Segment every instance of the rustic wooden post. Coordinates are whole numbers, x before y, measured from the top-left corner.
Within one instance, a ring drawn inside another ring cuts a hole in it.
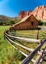
[[[4,35],[4,40],[6,38],[5,35],[5,33],[8,33],[8,30],[5,30]]]
[[[37,40],[39,36],[39,31],[38,29],[37,36]]]
[[[42,43],[42,39],[40,43],[41,45]],[[39,50],[40,52],[40,49]]]
[[[16,35],[16,29],[15,31],[15,37]]]
[[[4,33],[4,40],[5,38],[5,31]]]

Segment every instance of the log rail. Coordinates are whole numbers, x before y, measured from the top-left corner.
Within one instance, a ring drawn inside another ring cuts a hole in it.
[[[29,63],[32,59],[34,62],[34,64],[38,64],[42,63],[43,59],[46,54],[46,44],[45,46],[41,53],[41,55],[40,53],[37,59],[38,60],[33,60],[33,56],[34,57],[36,53],[39,53],[37,52],[41,50],[40,49],[46,41],[46,38],[40,41],[38,42],[40,42],[38,46],[28,55],[26,55],[26,58],[20,63],[23,64],[29,64]],[[6,40],[11,41],[7,38],[9,37],[10,38],[17,38],[8,34],[8,30],[4,32],[4,39],[8,39]],[[21,40],[21,39],[20,38],[20,40]],[[24,41],[25,41],[25,40],[24,39]],[[26,39],[26,41],[27,41],[27,40]],[[13,42],[13,41],[12,40],[12,42]]]

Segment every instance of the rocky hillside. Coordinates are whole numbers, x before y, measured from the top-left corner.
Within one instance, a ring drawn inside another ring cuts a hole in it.
[[[0,21],[7,21],[9,18],[5,16],[1,15],[0,16]]]
[[[36,7],[33,11],[29,11],[25,12],[26,11],[20,11],[19,16],[17,17],[22,18],[23,18],[28,15],[32,14],[39,20],[44,21],[42,22],[46,21],[46,6],[43,5],[43,6]]]
[[[17,17],[13,18],[8,17],[3,15],[0,15],[0,21],[4,22],[9,20],[9,19],[13,20],[17,20]]]

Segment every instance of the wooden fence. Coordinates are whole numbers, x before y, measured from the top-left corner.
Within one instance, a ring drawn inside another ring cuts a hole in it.
[[[35,50],[32,51],[21,63],[21,64],[29,64],[29,62],[32,60],[36,53],[38,53],[39,50],[40,50],[41,47],[42,47],[42,45],[46,42],[46,38],[38,42],[40,42],[39,45],[35,48]],[[34,61],[34,64],[39,64],[40,62],[42,62],[43,58],[46,55],[46,44],[42,52],[41,52],[41,54],[39,54],[39,56],[36,61],[33,60]],[[9,41],[11,40],[7,38],[13,38],[13,39],[18,37],[12,36],[8,34],[8,31],[6,31],[4,32],[4,37],[6,39]],[[24,40],[24,41],[27,41],[27,40]],[[21,38],[20,40],[22,40]],[[31,40],[30,40],[31,43]],[[19,38],[18,39],[19,39]],[[29,40],[29,39],[28,39]],[[13,42],[13,41],[12,41]]]

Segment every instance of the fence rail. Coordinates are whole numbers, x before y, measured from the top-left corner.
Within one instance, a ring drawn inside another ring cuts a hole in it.
[[[9,37],[17,39],[22,41],[31,42],[29,43],[33,42],[36,43],[34,42],[40,43],[40,40],[34,39],[27,38],[19,37],[12,36],[6,33],[4,34],[7,35]]]
[[[23,60],[21,64],[28,64],[34,56],[40,49],[42,45],[43,45],[46,40],[46,39],[42,40],[41,42],[33,52],[28,55],[28,57]]]
[[[33,59],[34,56],[35,56],[35,54],[39,51],[43,44],[46,42],[46,38],[38,42],[40,42],[39,45],[35,48],[35,50],[30,53],[21,63],[21,64],[29,64],[29,62]],[[43,51],[43,52],[41,52],[42,53],[42,55],[39,55],[38,59],[35,61],[33,60],[34,61],[34,64],[39,64],[40,61],[42,57],[43,54],[43,57],[44,57],[44,55],[46,54],[46,45]],[[8,34],[8,31],[6,31],[4,32],[4,38],[6,38],[8,41],[9,39],[7,39],[9,37],[9,38],[16,38],[19,39],[18,37],[15,37]],[[27,40],[24,40],[24,41],[27,41]],[[20,40],[22,40],[22,38]],[[7,38],[6,37],[7,37]],[[29,40],[29,39],[28,40]],[[31,41],[30,41],[31,42]],[[45,53],[45,54],[44,53]]]

